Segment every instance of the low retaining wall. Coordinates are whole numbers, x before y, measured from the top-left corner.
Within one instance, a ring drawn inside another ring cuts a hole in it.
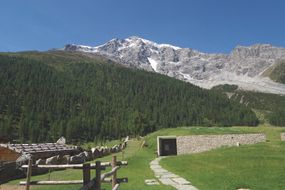
[[[281,133],[280,135],[281,137],[281,141],[285,141],[285,133]]]
[[[264,134],[229,134],[227,135],[199,135],[185,136],[181,136],[177,137],[177,153],[178,155],[182,154],[197,153],[206,151],[224,146],[235,146],[245,144],[254,144],[260,142],[265,142],[266,140],[266,135]]]

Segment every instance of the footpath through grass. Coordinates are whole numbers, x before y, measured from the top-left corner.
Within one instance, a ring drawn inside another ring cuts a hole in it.
[[[201,190],[234,190],[238,188],[249,188],[252,190],[266,190],[270,189],[279,190],[283,190],[285,186],[285,142],[280,142],[280,132],[284,131],[284,129],[274,127],[263,126],[251,128],[239,127],[229,128],[229,132],[243,132],[252,133],[261,132],[267,134],[267,142],[254,145],[243,145],[239,147],[223,148],[203,153],[171,157],[163,159],[160,163],[164,168],[189,180],[198,188]],[[208,128],[209,129],[200,129],[204,131],[212,130]],[[214,131],[220,130],[219,128]]]

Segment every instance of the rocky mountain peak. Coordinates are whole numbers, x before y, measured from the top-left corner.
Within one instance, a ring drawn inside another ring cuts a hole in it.
[[[262,77],[262,73],[274,65],[278,61],[285,58],[285,49],[273,46],[269,44],[257,44],[250,46],[238,46],[233,49],[230,54],[209,54],[188,48],[182,48],[168,44],[160,44],[135,36],[124,39],[114,39],[102,45],[95,47],[71,44],[65,46],[64,50],[71,51],[79,51],[100,54],[120,64],[127,66],[145,70],[155,72],[189,82],[204,88],[211,88],[214,86],[222,84],[233,84],[237,85],[241,88],[248,90],[285,94],[285,85],[273,82],[268,78]]]

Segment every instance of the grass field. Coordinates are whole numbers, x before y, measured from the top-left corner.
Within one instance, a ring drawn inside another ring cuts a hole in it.
[[[154,176],[149,166],[150,161],[155,158],[155,153],[147,149],[140,149],[142,140],[132,140],[128,142],[128,146],[124,152],[124,160],[128,160],[128,166],[121,168],[118,172],[118,177],[129,177],[129,182],[121,185],[121,189],[128,190],[135,190],[133,189],[142,190],[159,190],[163,189],[168,190],[173,190],[173,188],[166,186],[162,185],[154,186],[148,186],[144,184],[144,180],[154,178]],[[67,170],[57,171],[51,172],[50,176],[50,180],[75,180],[82,179],[82,170],[75,170],[69,169]],[[32,186],[32,189],[47,190],[78,190],[82,185],[56,185],[58,186],[52,185],[54,186]],[[49,174],[43,174],[45,175],[33,176],[32,180],[49,180]],[[108,156],[100,159],[102,161],[111,161],[112,156]],[[22,180],[14,180],[9,183],[9,185],[16,185]],[[117,160],[122,160],[122,153],[117,153]],[[103,187],[107,190],[107,189],[111,189],[111,185],[104,185]],[[92,171],[91,176],[95,177],[95,171]]]
[[[252,190],[282,190],[285,186],[285,142],[280,142],[280,132],[285,130],[283,128],[264,127],[250,128],[235,128],[241,131],[252,132],[264,132],[267,136],[267,142],[254,145],[246,145],[239,147],[223,148],[203,153],[191,155],[186,155],[166,158],[161,161],[161,165],[165,168],[191,181],[195,186],[201,190],[228,190],[240,188],[249,188]]]
[[[164,135],[188,135],[211,134],[229,134],[252,133],[265,133],[267,136],[267,142],[254,145],[227,148],[223,148],[199,154],[178,156],[166,158],[161,161],[161,165],[167,169],[191,181],[197,187],[201,190],[228,190],[235,189],[239,187],[245,187],[257,190],[270,189],[278,190],[284,189],[285,185],[285,161],[285,143],[280,141],[280,132],[285,131],[285,129],[263,125],[258,127],[231,127],[223,128],[213,127],[209,128],[201,127],[185,127],[165,129],[150,134],[143,139],[138,140],[134,139],[129,142],[124,154],[124,160],[128,160],[129,166],[119,169],[118,177],[129,177],[129,182],[121,185],[121,189],[126,190],[173,190],[173,187],[161,185],[155,186],[148,186],[143,183],[145,179],[155,178],[149,167],[149,162],[155,158],[156,142],[156,137]],[[82,179],[82,170],[64,170],[51,172],[50,179],[61,180]],[[68,190],[79,189],[80,185],[66,185],[64,186],[33,186],[33,189],[46,190]],[[50,176],[47,174],[32,177],[33,180],[47,180]],[[20,180],[14,180],[7,185],[13,185],[18,184]],[[111,156],[99,159],[103,161],[111,161]],[[141,148],[142,140],[146,141],[147,147]],[[122,153],[117,153],[117,159],[122,161]],[[112,189],[107,184],[104,189]],[[96,176],[93,170],[92,176]]]

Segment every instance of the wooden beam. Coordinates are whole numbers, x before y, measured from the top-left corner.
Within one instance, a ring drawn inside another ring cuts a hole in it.
[[[26,183],[26,190],[29,190],[30,188],[30,181],[32,170],[32,158],[30,158],[28,162],[27,176]]]
[[[116,184],[113,188],[112,186],[112,190],[118,190],[120,185],[121,184]]]
[[[117,178],[117,183],[127,183],[128,182],[128,178]]]
[[[116,186],[117,182],[117,174],[116,169],[113,173],[112,178],[112,188],[114,188]],[[117,160],[116,156],[113,156],[112,159],[112,170],[116,168],[117,164]]]
[[[127,183],[128,182],[128,178],[117,178],[116,183]],[[110,178],[106,178],[100,182],[104,183],[112,183],[112,179]]]
[[[101,163],[100,161],[96,161],[96,170],[95,185],[95,190],[101,190]]]
[[[87,185],[90,181],[90,163],[85,163],[87,164],[83,164],[83,185]]]
[[[83,164],[68,164],[64,165],[34,165],[31,167],[36,168],[40,168],[57,169],[83,169]],[[106,166],[107,167],[110,167],[111,165],[111,163],[109,162],[102,162],[101,165],[101,170],[104,170]],[[117,166],[124,166],[128,165],[128,162],[126,161],[117,161]],[[90,169],[96,169],[96,164],[92,163],[90,165]],[[23,165],[20,167],[24,168],[28,168],[28,165]]]
[[[101,175],[101,180],[103,180],[107,177],[109,177],[113,175],[119,168],[120,170],[120,166],[118,166],[114,167],[110,172],[105,173]]]
[[[39,168],[54,169],[83,169],[83,164],[68,164],[64,165],[34,165],[31,167],[35,168]],[[94,164],[90,164],[90,169],[96,169],[96,165]],[[108,167],[109,165],[104,164],[106,165],[101,166],[101,170],[105,170],[107,165]],[[23,165],[22,168],[28,168],[28,165]]]
[[[71,180],[67,181],[32,181],[31,180],[30,185],[61,185],[76,184],[83,184],[83,180]],[[20,185],[26,185],[27,182],[25,181],[20,181]]]

